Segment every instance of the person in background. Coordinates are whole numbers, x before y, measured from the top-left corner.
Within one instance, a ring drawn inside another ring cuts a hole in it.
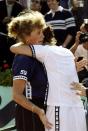
[[[74,48],[72,49],[74,49],[73,54],[74,52],[75,57],[78,58],[78,61],[82,59],[84,59],[88,60],[88,23],[87,19],[83,21],[85,22],[81,25],[80,30],[81,31],[77,32],[76,41],[74,45],[73,44]],[[87,77],[88,79],[88,63],[86,67],[85,65],[85,67],[82,71],[78,72],[78,74],[80,82],[84,81]]]
[[[71,0],[71,4],[73,7],[74,12],[73,10],[73,12],[77,15],[79,23],[79,29],[81,25],[82,24],[84,19],[88,19],[88,9],[87,11],[88,7],[88,0]]]
[[[44,16],[49,10],[49,6],[48,8],[47,1],[46,0],[42,0],[41,3],[42,7],[41,8],[41,12]]]
[[[80,30],[80,26],[81,26],[84,20],[85,19],[88,17],[85,17],[85,13],[86,13],[84,9],[85,9],[85,1],[87,0],[72,0],[71,3],[72,4],[71,11],[72,12],[74,17],[75,17],[76,27],[76,31],[79,31]]]
[[[47,0],[47,4],[50,10],[50,11],[45,14],[45,19],[46,23],[51,25],[54,31],[56,40],[57,40],[57,44],[58,46],[61,45],[64,47],[70,48],[71,45],[69,44],[73,44],[71,42],[74,37],[75,37],[76,31],[76,27],[74,18],[72,14],[69,10],[65,9],[61,6],[60,5],[60,0]]]
[[[26,55],[33,56],[39,60],[43,63],[44,63],[47,71],[47,74],[49,82],[49,90],[47,102],[48,107],[47,108],[46,115],[50,123],[47,123],[48,124],[47,126],[51,127],[51,123],[53,124],[52,128],[48,129],[46,128],[45,131],[51,130],[49,131],[66,130],[68,131],[73,130],[78,131],[78,130],[82,131],[86,131],[86,125],[84,109],[81,99],[77,96],[75,92],[72,91],[70,84],[74,81],[78,82],[78,79],[75,65],[74,58],[73,54],[68,49],[61,47],[63,46],[59,47],[54,45],[56,43],[44,43],[42,42],[44,37],[43,34],[42,30],[38,33],[41,37],[40,41],[35,41],[33,38],[33,34],[35,34],[36,30],[35,30],[29,34],[29,29],[26,27],[29,27],[29,22],[27,26],[26,24],[24,29],[23,26],[18,24],[21,27],[17,28],[16,27],[15,25],[19,22],[14,20],[9,24],[9,35],[15,37],[15,36],[19,36],[20,39],[22,35],[22,32],[24,37],[22,37],[21,42],[11,47],[12,51],[18,54],[22,54],[22,53]],[[25,17],[22,17],[21,20],[18,16],[20,23],[26,19]],[[27,17],[28,21],[31,19],[30,15]],[[45,127],[46,127],[46,118],[45,120],[43,119],[45,123]],[[37,18],[35,13],[35,15],[33,14],[36,20]],[[68,112],[70,113],[68,117]],[[37,38],[39,37],[37,36],[36,36]],[[32,41],[33,39],[33,43]],[[69,63],[70,61],[70,65]],[[68,118],[68,122],[67,120]]]
[[[0,2],[0,65],[3,69],[4,71],[3,65],[7,64],[9,66],[6,68],[11,68],[14,55],[10,52],[9,48],[13,43],[14,45],[15,40],[8,37],[7,34],[7,23],[9,23],[12,17],[15,17],[25,8],[21,5],[15,0],[3,0],[1,1]]]
[[[2,0],[4,1],[0,1],[0,32],[7,33],[7,23],[10,22],[10,21],[12,17],[16,17],[22,10],[23,12],[24,7],[19,3],[15,0]]]
[[[78,60],[78,62],[80,58],[81,61],[87,60],[87,63],[81,71],[80,69],[78,73],[79,81],[83,84],[75,83],[75,82],[71,85],[75,86],[72,88],[76,88],[74,89],[77,90],[77,93],[82,96],[87,96],[87,102],[88,100],[88,34],[87,36],[88,32],[88,19],[85,19],[83,23],[80,27],[80,31],[78,32],[77,33],[76,37],[76,41],[72,48],[72,52],[74,53]],[[88,129],[88,106],[86,107],[87,111],[86,117],[87,127],[87,131]]]
[[[0,67],[2,71],[6,71],[5,70],[12,67],[13,60],[14,58],[14,54],[10,52],[9,47],[10,49],[10,46],[16,43],[16,40],[12,38],[8,37],[9,36],[5,34],[0,32]]]
[[[30,9],[34,11],[38,11],[41,12],[41,0],[31,0],[30,3]]]

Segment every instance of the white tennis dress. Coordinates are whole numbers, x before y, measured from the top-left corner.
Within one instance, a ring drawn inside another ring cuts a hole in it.
[[[67,49],[62,47],[63,46],[54,46],[44,45],[46,46],[40,45],[35,45],[31,46],[34,47],[31,49],[35,49],[32,51],[35,52],[36,58],[45,64],[45,65],[47,72],[49,84],[49,89],[47,103],[48,107],[47,108],[47,112],[46,114],[49,121],[53,124],[53,128],[49,130],[46,129],[46,131],[86,131],[86,126],[85,111],[80,96],[77,95],[75,90],[74,92],[72,89],[71,84],[74,80],[74,82],[78,82],[78,78],[75,65],[74,58],[74,57],[70,50]]]

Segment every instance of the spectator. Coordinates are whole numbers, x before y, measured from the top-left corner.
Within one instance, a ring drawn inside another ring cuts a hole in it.
[[[23,6],[19,4],[16,0],[2,0],[4,1],[0,1],[0,31],[6,33],[7,33],[7,23],[10,22],[10,21],[12,17],[16,17],[24,8]]]
[[[80,29],[81,24],[83,23],[84,15],[84,4],[81,0],[80,2],[77,0],[72,0],[71,4],[72,2],[72,5],[71,10],[73,14],[74,18],[75,16],[76,27],[76,31],[79,31]]]
[[[39,0],[31,0],[30,3],[30,9],[34,11],[40,11],[41,13],[41,1]]]
[[[10,68],[12,65],[13,55],[9,50],[9,46],[11,46],[14,42],[15,41],[11,39],[6,35],[7,33],[7,23],[10,22],[11,18],[16,16],[25,8],[19,4],[16,0],[2,0],[4,1],[0,1],[0,33],[1,31],[0,36],[0,65],[1,67],[4,63],[3,62],[7,63],[9,66]],[[5,33],[2,33],[3,32]]]
[[[48,8],[47,1],[45,0],[43,1],[41,1],[41,6],[42,4],[41,10],[41,12],[44,16],[49,10],[49,6]]]
[[[11,68],[12,67],[13,57],[14,59],[14,54],[10,52],[9,48],[12,44],[16,42],[15,39],[9,38],[6,34],[2,33],[0,33],[0,68],[1,66],[2,70],[5,70],[4,65],[5,64],[9,65],[5,68]]]
[[[87,40],[78,45],[77,49],[76,49],[76,51],[75,51],[75,57],[77,57],[79,59],[79,58],[88,60],[88,37]],[[88,65],[87,66],[85,66],[85,68],[82,71],[78,72],[79,79],[81,83],[82,81],[84,81],[85,79],[88,78]],[[82,24],[82,26],[81,26],[81,30],[86,31],[88,30],[88,27],[86,28],[86,24]],[[80,36],[79,36],[79,39],[80,39]],[[84,29],[84,30],[83,29]],[[81,34],[80,34],[81,35]],[[80,42],[80,41],[79,42]]]
[[[68,10],[67,10],[60,6],[60,0],[47,0],[47,3],[50,10],[47,14],[46,12],[45,18],[46,22],[51,25],[54,30],[56,41],[57,39],[57,45],[63,45],[63,47],[68,47],[69,49],[69,44],[72,40],[74,37],[76,32],[74,31],[76,31],[76,27],[75,23],[74,18],[72,15],[72,13]]]
[[[80,30],[82,31],[77,33],[76,40],[75,44],[72,46],[76,47],[73,49],[75,49],[73,53],[74,53],[75,57],[77,57],[79,62],[80,59],[84,59],[88,60],[88,40],[88,36],[86,36],[87,39],[84,39],[86,34],[88,34],[88,25],[86,22],[85,24],[85,20],[84,23],[81,25]],[[88,65],[86,66],[85,67],[83,70],[78,72],[78,74],[80,82],[84,81],[87,77],[88,79]],[[83,37],[84,41],[80,41],[83,39],[81,39],[82,35],[81,32],[82,32],[85,33],[83,32],[87,33],[83,36],[84,38]]]

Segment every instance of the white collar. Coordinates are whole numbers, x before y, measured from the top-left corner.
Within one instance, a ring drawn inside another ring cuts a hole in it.
[[[62,12],[64,8],[62,6],[58,6],[58,9],[54,12],[53,12],[52,8],[49,12],[50,13],[55,14],[55,12],[59,11]]]

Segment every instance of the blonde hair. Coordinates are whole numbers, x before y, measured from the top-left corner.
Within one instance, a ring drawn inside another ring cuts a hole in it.
[[[22,40],[23,40],[25,35],[30,35],[32,31],[36,28],[42,29],[45,28],[46,25],[45,22],[43,15],[37,11],[31,11],[29,12],[24,14],[16,17],[12,19],[12,20],[8,25],[8,35],[11,37],[18,38]]]

